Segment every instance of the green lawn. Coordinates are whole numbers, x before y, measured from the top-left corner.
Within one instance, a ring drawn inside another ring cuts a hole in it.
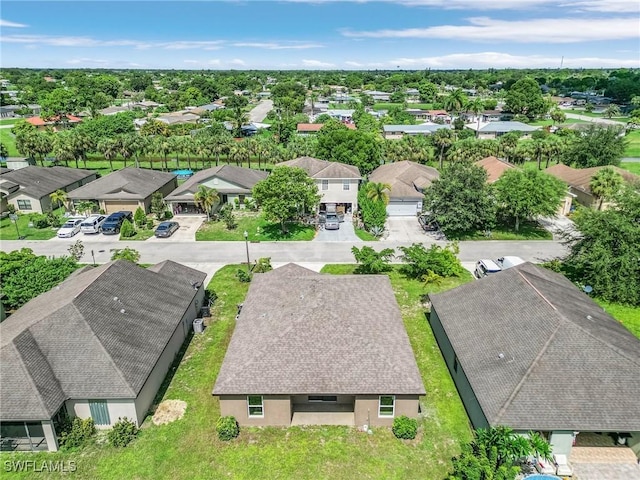
[[[359,238],[364,241],[377,241],[378,239],[373,235],[365,230],[356,228],[354,228],[355,233],[358,237]]]
[[[624,169],[635,174],[640,176],[640,161],[638,162],[625,162],[620,164],[620,168]]]
[[[0,125],[12,125],[16,123],[16,122],[20,120],[20,118],[8,118],[6,119],[1,119],[0,121]]]
[[[15,143],[15,137],[10,131],[10,129],[0,129],[0,143],[4,144],[7,149],[8,149],[9,157],[16,157],[20,155],[16,148]]]
[[[536,126],[549,126],[554,125],[553,120],[549,119],[547,120],[540,120],[534,121],[529,123],[529,125]],[[587,121],[579,119],[567,118],[563,123],[556,125],[560,127],[577,123],[588,123]]]
[[[602,300],[596,298],[595,301],[600,305],[612,316],[619,321],[636,336],[640,339],[640,307],[635,307],[613,303]]]
[[[308,241],[314,239],[316,231],[314,227],[300,224],[290,223],[287,224],[288,233],[284,235],[281,231],[280,224],[267,221],[262,215],[256,212],[250,212],[242,210],[235,210],[234,213],[237,223],[237,227],[231,230],[227,229],[226,224],[222,221],[218,221],[204,222],[196,233],[196,241],[245,241],[244,232],[247,231],[249,235],[248,237],[250,242],[287,240],[288,241]]]
[[[410,479],[441,480],[450,468],[450,458],[459,452],[459,444],[469,441],[471,434],[466,414],[419,303],[424,290],[420,282],[407,280],[395,271],[390,276],[428,393],[421,401],[426,416],[420,421],[421,431],[416,441],[398,441],[387,428],[374,428],[372,436],[347,427],[242,428],[239,438],[230,442],[218,441],[215,431],[215,423],[220,414],[218,400],[210,394],[234,328],[237,305],[244,300],[249,285],[236,280],[235,273],[241,265],[229,265],[217,272],[209,285],[219,296],[212,309],[214,321],[206,328],[204,334],[193,337],[178,367],[169,374],[170,383],[160,399],[178,399],[186,401],[188,406],[184,418],[165,426],[155,426],[147,418],[138,438],[126,448],[115,448],[103,443],[96,443],[75,452],[2,454],[2,460],[75,461],[77,469],[72,478],[113,480],[125,478],[178,480],[231,478],[236,479],[274,478],[294,479]],[[354,265],[325,266],[326,272],[351,273]],[[471,280],[469,273],[464,278],[448,281],[438,289],[446,289]],[[38,473],[37,478],[59,478],[61,474]],[[12,478],[34,478],[33,473],[15,473]]]
[[[521,222],[517,233],[513,228],[513,225],[498,225],[489,232],[488,234],[480,231],[476,232],[471,232],[463,234],[455,238],[455,240],[552,240],[553,234],[545,229],[536,222]]]
[[[119,239],[125,241],[143,241],[148,239],[154,236],[155,229],[137,229],[134,237],[124,238],[120,235]]]
[[[626,138],[627,142],[627,146],[623,155],[625,157],[640,157],[640,130],[636,129],[627,134],[625,138]]]
[[[7,217],[1,220],[0,221],[0,240],[18,240],[18,229],[21,236],[26,240],[47,240],[55,237],[59,227],[50,227],[39,229],[29,226],[32,214],[18,214],[17,229],[15,224]],[[59,209],[55,212],[60,216],[64,213],[64,209]]]
[[[380,102],[373,105],[372,110],[387,110],[393,107],[398,107],[403,108],[403,103]],[[418,109],[429,110],[433,109],[433,104],[427,103],[408,103],[406,108],[414,109]]]

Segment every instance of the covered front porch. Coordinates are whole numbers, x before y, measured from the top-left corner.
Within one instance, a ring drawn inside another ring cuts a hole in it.
[[[355,400],[355,396],[305,396],[297,395],[292,397],[292,417],[291,426],[310,425],[334,425],[355,426],[355,415],[354,410]]]

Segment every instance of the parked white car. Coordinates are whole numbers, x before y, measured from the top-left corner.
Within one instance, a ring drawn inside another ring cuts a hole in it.
[[[107,217],[106,215],[96,214],[88,217],[82,221],[80,229],[83,233],[87,234],[91,234],[100,233],[102,225]]]
[[[74,236],[80,232],[81,224],[84,219],[75,218],[77,219],[71,219],[67,220],[65,224],[57,231],[57,236],[60,238],[69,238]]]

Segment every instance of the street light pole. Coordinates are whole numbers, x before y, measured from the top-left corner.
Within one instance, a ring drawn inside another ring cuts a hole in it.
[[[245,229],[244,234],[245,242],[247,261],[247,269],[250,273],[250,260],[249,256],[248,237],[248,233]]]

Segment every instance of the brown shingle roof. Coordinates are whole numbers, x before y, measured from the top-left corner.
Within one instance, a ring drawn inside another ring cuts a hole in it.
[[[487,171],[488,178],[487,179],[487,183],[493,183],[499,179],[504,172],[515,167],[511,164],[505,161],[501,160],[494,156],[490,156],[478,161],[474,163],[483,168]]]
[[[255,274],[213,390],[213,395],[246,394],[424,394],[425,390],[389,279],[385,276],[369,275],[324,275],[291,265],[263,274]]]
[[[357,179],[361,178],[359,170],[356,166],[349,165],[338,162],[332,162],[311,157],[300,157],[295,159],[277,164],[276,166],[283,166],[296,167],[305,170],[310,177],[316,179],[344,179],[348,178]]]
[[[37,199],[40,199],[59,189],[66,189],[69,185],[95,175],[94,171],[57,166],[51,167],[27,166],[27,167],[14,170],[3,174],[1,179],[21,186],[20,193],[25,194]]]
[[[231,189],[215,189],[221,193],[251,193],[252,188],[258,182],[266,178],[269,173],[259,170],[227,165],[222,165],[197,172],[181,185],[169,194],[165,199],[169,201],[193,201],[193,193],[196,193],[200,185],[214,178],[218,178],[227,182],[237,185],[237,188]]]
[[[72,191],[68,196],[70,199],[83,200],[120,200],[124,199],[141,200],[145,199],[171,182],[176,182],[176,174],[140,168],[129,167],[124,169],[113,172],[84,186]]]
[[[424,195],[420,190],[427,188],[435,179],[439,178],[439,172],[434,168],[409,161],[401,161],[383,165],[377,168],[370,174],[369,179],[371,182],[391,184],[390,199],[404,199],[409,198],[421,199]]]
[[[526,263],[443,293],[431,295],[432,305],[456,354],[457,358],[490,425],[506,425],[518,430],[619,431],[640,431],[640,340],[563,276],[530,263]]]
[[[627,183],[635,183],[640,181],[640,176],[634,174],[626,170],[613,166],[604,166],[579,169],[573,168],[563,164],[558,164],[546,169],[545,172],[552,175],[568,184],[572,187],[585,192],[591,194],[590,186],[589,185],[592,178],[597,172],[603,168],[610,168],[620,174]]]
[[[317,132],[325,125],[323,124],[302,123],[298,123],[300,124],[297,124],[297,131],[300,132]],[[345,124],[347,128],[354,130],[357,128],[354,124]]]

